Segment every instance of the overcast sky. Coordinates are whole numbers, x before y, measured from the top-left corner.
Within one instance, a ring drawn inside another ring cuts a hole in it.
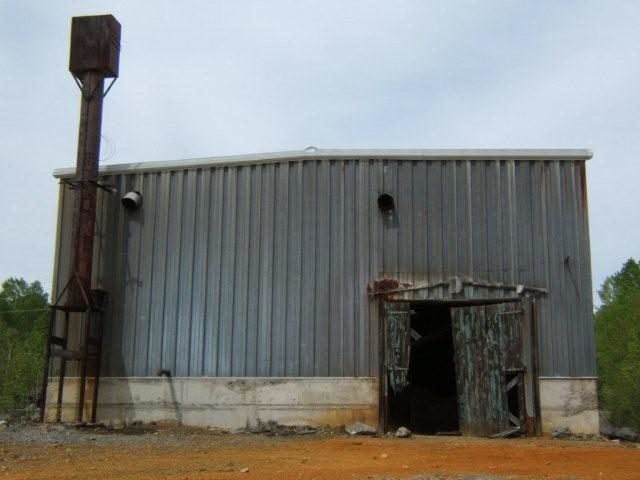
[[[629,257],[640,258],[640,1],[344,1],[100,1],[0,1],[0,257],[0,280],[16,275],[51,285],[57,182],[51,177],[52,169],[75,165],[80,94],[67,69],[71,16],[113,13],[123,26],[120,77],[104,102],[102,163],[120,163],[302,149],[312,144],[320,148],[592,148],[595,157],[587,163],[594,290]]]

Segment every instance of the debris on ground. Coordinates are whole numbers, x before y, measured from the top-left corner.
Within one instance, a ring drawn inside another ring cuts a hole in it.
[[[575,433],[568,427],[557,427],[552,431],[551,436],[554,439],[572,440],[583,441],[595,441],[602,440],[602,437],[600,435],[588,434]]]
[[[322,429],[311,427],[307,425],[282,425],[273,421],[266,422],[260,422],[255,426],[249,427],[244,430],[248,433],[257,434],[262,434],[268,436],[279,436],[302,435],[309,435],[322,432]]]
[[[555,428],[552,432],[551,437],[555,439],[565,439],[572,438],[573,434],[570,428],[568,427],[558,427],[560,428]]]
[[[632,429],[627,427],[618,428],[610,426],[607,428],[603,427],[602,432],[604,436],[610,439],[617,439],[622,440],[627,442],[640,443],[640,434]]]
[[[376,435],[377,431],[376,428],[362,422],[356,422],[345,427],[345,431],[351,435]]]
[[[521,429],[518,427],[514,427],[500,432],[496,434],[490,436],[490,438],[513,438],[521,435]]]
[[[407,428],[403,426],[399,427],[395,434],[395,437],[400,438],[408,438],[412,436],[412,431]]]

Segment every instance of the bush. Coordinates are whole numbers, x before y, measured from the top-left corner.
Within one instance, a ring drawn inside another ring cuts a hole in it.
[[[22,279],[11,278],[2,283],[0,294],[0,411],[6,412],[24,409],[31,404],[36,402],[41,385],[45,354],[47,326],[47,295],[39,282],[28,283]]]
[[[599,293],[602,304],[596,314],[596,334],[599,383],[600,408],[609,412],[611,423],[617,427],[630,427],[640,432],[640,263],[630,259],[620,271],[606,279]]]

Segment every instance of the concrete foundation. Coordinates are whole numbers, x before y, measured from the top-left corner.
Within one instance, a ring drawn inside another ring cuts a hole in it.
[[[569,427],[573,433],[582,434],[591,434],[596,435],[600,433],[597,393],[597,379],[593,377],[541,377],[539,381],[540,391],[540,401],[543,431],[545,433],[551,433],[555,428]]]
[[[112,426],[126,425],[135,422],[168,422],[188,426],[224,428],[232,431],[272,421],[285,425],[338,426],[360,421],[376,426],[378,421],[378,382],[376,378],[258,378],[200,377],[167,378],[155,377],[100,378],[97,414],[96,420]],[[65,381],[62,409],[62,421],[76,421],[79,378],[68,377]],[[48,390],[46,417],[47,421],[55,421],[58,379],[51,377]],[[90,410],[90,381],[85,408],[86,415]]]
[[[233,431],[271,421],[284,425],[339,426],[360,421],[376,426],[378,422],[378,380],[373,377],[343,378],[254,378],[198,377],[164,378],[154,377],[101,378],[97,414],[97,421],[113,426],[127,425],[136,422],[161,422],[200,427],[216,427]],[[556,428],[567,427],[576,434],[598,434],[600,429],[597,399],[597,382],[594,378],[542,377],[539,382],[543,432],[550,433]],[[62,421],[75,421],[77,411],[75,406],[78,398],[78,379],[70,376],[65,382],[62,412]],[[58,378],[51,378],[47,394],[46,421],[55,421]],[[89,380],[84,414],[87,419],[90,409],[91,383]]]

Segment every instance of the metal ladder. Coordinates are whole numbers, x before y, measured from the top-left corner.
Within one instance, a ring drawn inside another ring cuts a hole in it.
[[[102,349],[103,315],[103,310],[106,303],[106,292],[99,290],[92,290],[91,300],[85,294],[86,305],[66,305],[59,302],[69,285],[74,279],[72,278],[54,304],[50,305],[50,311],[46,354],[41,394],[40,415],[40,420],[45,421],[47,400],[46,395],[49,379],[53,366],[53,359],[60,358],[55,421],[60,423],[62,419],[62,408],[67,362],[78,362],[80,373],[78,389],[78,400],[76,418],[76,422],[83,423],[84,417],[87,377],[89,364],[93,365],[93,374],[94,382],[92,394],[91,410],[89,416],[89,422],[95,424]],[[78,321],[78,330],[80,334],[80,341],[77,349],[70,348],[69,343],[70,324],[74,321]],[[58,324],[59,316],[62,316],[62,324],[60,329]]]

